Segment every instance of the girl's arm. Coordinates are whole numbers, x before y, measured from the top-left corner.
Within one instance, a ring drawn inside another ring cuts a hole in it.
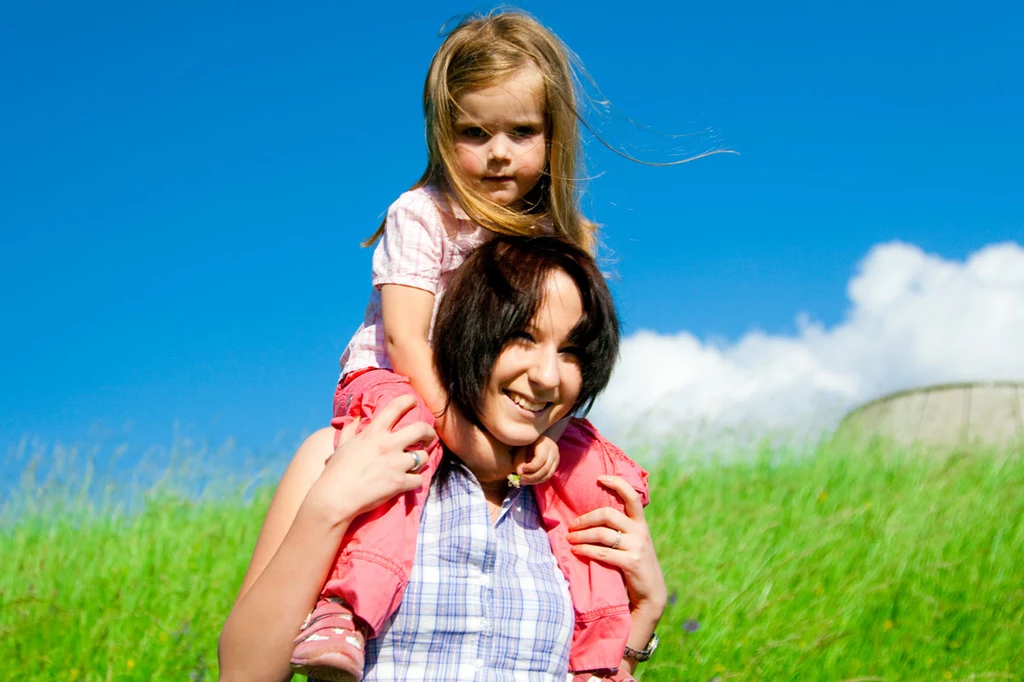
[[[428,425],[417,423],[392,434],[390,428],[415,404],[412,396],[396,399],[378,413],[373,422],[357,435],[355,422],[342,431],[338,448],[332,456],[334,429],[323,429],[310,436],[297,452],[280,483],[269,508],[237,600],[222,630],[218,647],[221,680],[278,681],[291,679],[290,656],[302,621],[313,608],[349,524],[358,514],[372,509],[399,493],[422,485],[421,475],[407,473],[413,459],[404,449],[418,442],[430,441],[435,435]]]
[[[386,349],[394,371],[410,378],[413,387],[422,398],[432,413],[438,417],[438,429],[444,441],[444,419],[447,402],[447,394],[438,379],[434,368],[433,353],[428,341],[434,303],[434,294],[425,290],[398,284],[386,284],[381,286],[381,303]]]
[[[573,552],[580,556],[594,559],[619,568],[623,574],[629,599],[632,625],[626,645],[637,650],[645,649],[667,604],[667,589],[648,528],[640,495],[625,479],[617,476],[603,476],[598,479],[600,483],[614,492],[624,503],[625,513],[610,507],[604,507],[582,515],[571,525],[568,537]],[[631,659],[623,658],[619,670],[632,674],[638,664]]]
[[[526,447],[518,448],[514,457],[513,463],[516,474],[520,476],[520,482],[524,485],[534,485],[544,482],[554,475],[560,461],[558,442],[568,427],[571,417],[565,417],[547,429],[536,442]]]

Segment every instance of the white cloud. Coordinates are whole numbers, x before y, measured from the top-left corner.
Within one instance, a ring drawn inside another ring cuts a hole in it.
[[[844,321],[828,329],[801,313],[797,317],[798,332],[792,336],[772,336],[753,330],[731,346],[701,340],[686,332],[668,336],[641,330],[624,340],[621,358],[608,388],[590,415],[605,434],[624,442],[741,442],[773,434],[802,440],[832,428],[847,411],[858,404],[896,390],[942,382],[1005,379],[1024,380],[1024,248],[1012,242],[987,246],[961,262],[945,260],[906,243],[892,242],[873,247],[847,286],[850,308]]]

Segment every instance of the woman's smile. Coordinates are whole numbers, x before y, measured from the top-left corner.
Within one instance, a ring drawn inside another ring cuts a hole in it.
[[[551,405],[551,402],[542,402],[534,401],[520,394],[506,390],[505,394],[509,397],[510,401],[533,417]]]

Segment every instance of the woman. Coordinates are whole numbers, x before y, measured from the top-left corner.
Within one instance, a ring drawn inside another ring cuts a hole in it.
[[[554,238],[498,238],[477,249],[453,279],[435,322],[435,362],[456,411],[475,425],[458,443],[448,443],[444,458],[426,465],[437,469],[422,516],[415,563],[400,609],[367,646],[366,679],[471,679],[483,667],[501,679],[565,679],[569,666],[569,641],[573,639],[575,594],[553,538],[550,543],[535,499],[545,491],[509,487],[515,444],[531,443],[553,423],[585,407],[607,383],[617,343],[617,327],[607,287],[589,255]],[[398,398],[359,434],[354,424],[344,429],[334,450],[332,430],[316,432],[300,447],[274,495],[237,602],[222,632],[219,648],[222,680],[289,680],[289,658],[297,628],[314,603],[351,520],[398,494],[420,487],[420,456],[406,450],[435,437],[430,427],[419,423],[392,433],[391,428],[414,402]],[[563,533],[565,548],[591,565],[620,569],[628,595],[626,654],[618,663],[620,680],[632,673],[640,651],[647,648],[666,602],[666,590],[644,519],[641,495],[620,477],[603,475],[597,481],[617,502],[584,513]],[[599,455],[584,448],[567,457],[565,451],[581,443],[602,446],[601,453],[622,457],[583,421],[574,420],[559,444],[567,476]]]

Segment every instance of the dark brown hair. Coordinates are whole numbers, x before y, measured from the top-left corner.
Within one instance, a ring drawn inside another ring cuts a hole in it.
[[[455,273],[439,306],[433,336],[435,366],[442,386],[447,390],[449,401],[478,426],[485,390],[498,357],[507,344],[530,325],[542,301],[547,276],[553,271],[562,270],[573,280],[580,294],[584,314],[570,333],[570,341],[577,347],[582,379],[580,394],[572,409],[575,414],[585,413],[608,382],[618,353],[619,325],[610,291],[593,258],[586,251],[559,238],[549,236],[529,237],[497,236],[475,250]]]

